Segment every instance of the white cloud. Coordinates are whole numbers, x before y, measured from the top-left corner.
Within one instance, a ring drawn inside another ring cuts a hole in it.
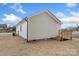
[[[72,11],[69,13],[74,16],[75,14],[76,16],[76,12]]]
[[[72,24],[70,23],[79,24],[79,12],[72,11],[68,14],[71,14],[71,16],[68,16],[61,12],[59,12],[55,15],[64,23],[68,23]]]
[[[79,18],[77,17],[73,17],[75,16],[72,17],[62,18],[61,21],[69,23],[79,23]]]
[[[78,5],[75,3],[67,3],[66,6],[70,8],[76,7]]]
[[[13,22],[18,23],[21,19],[21,18],[13,14],[4,14],[4,18],[2,18],[3,22],[6,23],[15,23]]]
[[[79,17],[79,12],[77,12],[71,11],[70,13],[72,16]]]
[[[79,24],[79,13],[77,12],[71,12],[72,16],[65,17],[61,19],[60,20],[65,23],[70,23]]]
[[[79,25],[79,12],[71,11],[69,14],[72,16],[68,16],[62,13],[63,12],[59,12],[55,15],[58,17],[59,15],[59,18],[63,24],[62,23],[61,28],[65,28],[71,26],[69,27],[77,26],[78,23]],[[60,18],[60,16],[61,16],[61,17]]]
[[[59,13],[56,13],[56,16],[59,18],[63,18],[67,16],[63,13],[61,12],[57,12]]]
[[[21,12],[19,13],[25,14],[26,13],[23,9],[22,5],[18,3],[19,4],[14,4],[11,6],[9,6],[17,12]]]

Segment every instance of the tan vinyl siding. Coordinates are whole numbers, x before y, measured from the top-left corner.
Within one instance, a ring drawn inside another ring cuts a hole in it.
[[[49,38],[54,37],[58,35],[58,32],[57,32],[60,25],[58,24],[60,23],[58,23],[53,19],[50,17],[45,13],[42,13],[33,17],[30,17],[28,21],[28,38],[29,40],[38,39]]]

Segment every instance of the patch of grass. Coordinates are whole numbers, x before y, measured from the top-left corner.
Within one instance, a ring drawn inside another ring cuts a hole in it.
[[[15,32],[15,30],[8,30],[5,32]]]
[[[8,32],[6,33],[11,32],[15,32],[15,30],[0,30],[0,33],[3,33]]]

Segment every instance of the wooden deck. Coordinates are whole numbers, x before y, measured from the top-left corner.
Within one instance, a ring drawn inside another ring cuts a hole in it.
[[[58,35],[59,33],[58,38],[58,40],[63,41],[65,39],[72,39],[72,33],[73,31],[65,29],[61,29],[60,31],[59,29]]]

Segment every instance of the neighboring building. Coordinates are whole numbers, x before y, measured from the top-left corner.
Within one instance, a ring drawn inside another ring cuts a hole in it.
[[[66,28],[67,30],[78,31],[79,31],[79,27],[70,27]]]
[[[32,14],[34,15],[28,17],[21,21],[16,25],[16,34],[22,37],[28,41],[31,40],[35,40],[48,38],[52,38],[57,36],[58,34],[58,30],[60,29],[61,21],[56,18],[50,11],[46,10],[41,12],[40,12],[36,14]]]
[[[8,27],[7,30],[16,30],[16,26],[12,26],[14,27]]]
[[[5,24],[0,24],[0,30],[7,30],[7,25]]]

